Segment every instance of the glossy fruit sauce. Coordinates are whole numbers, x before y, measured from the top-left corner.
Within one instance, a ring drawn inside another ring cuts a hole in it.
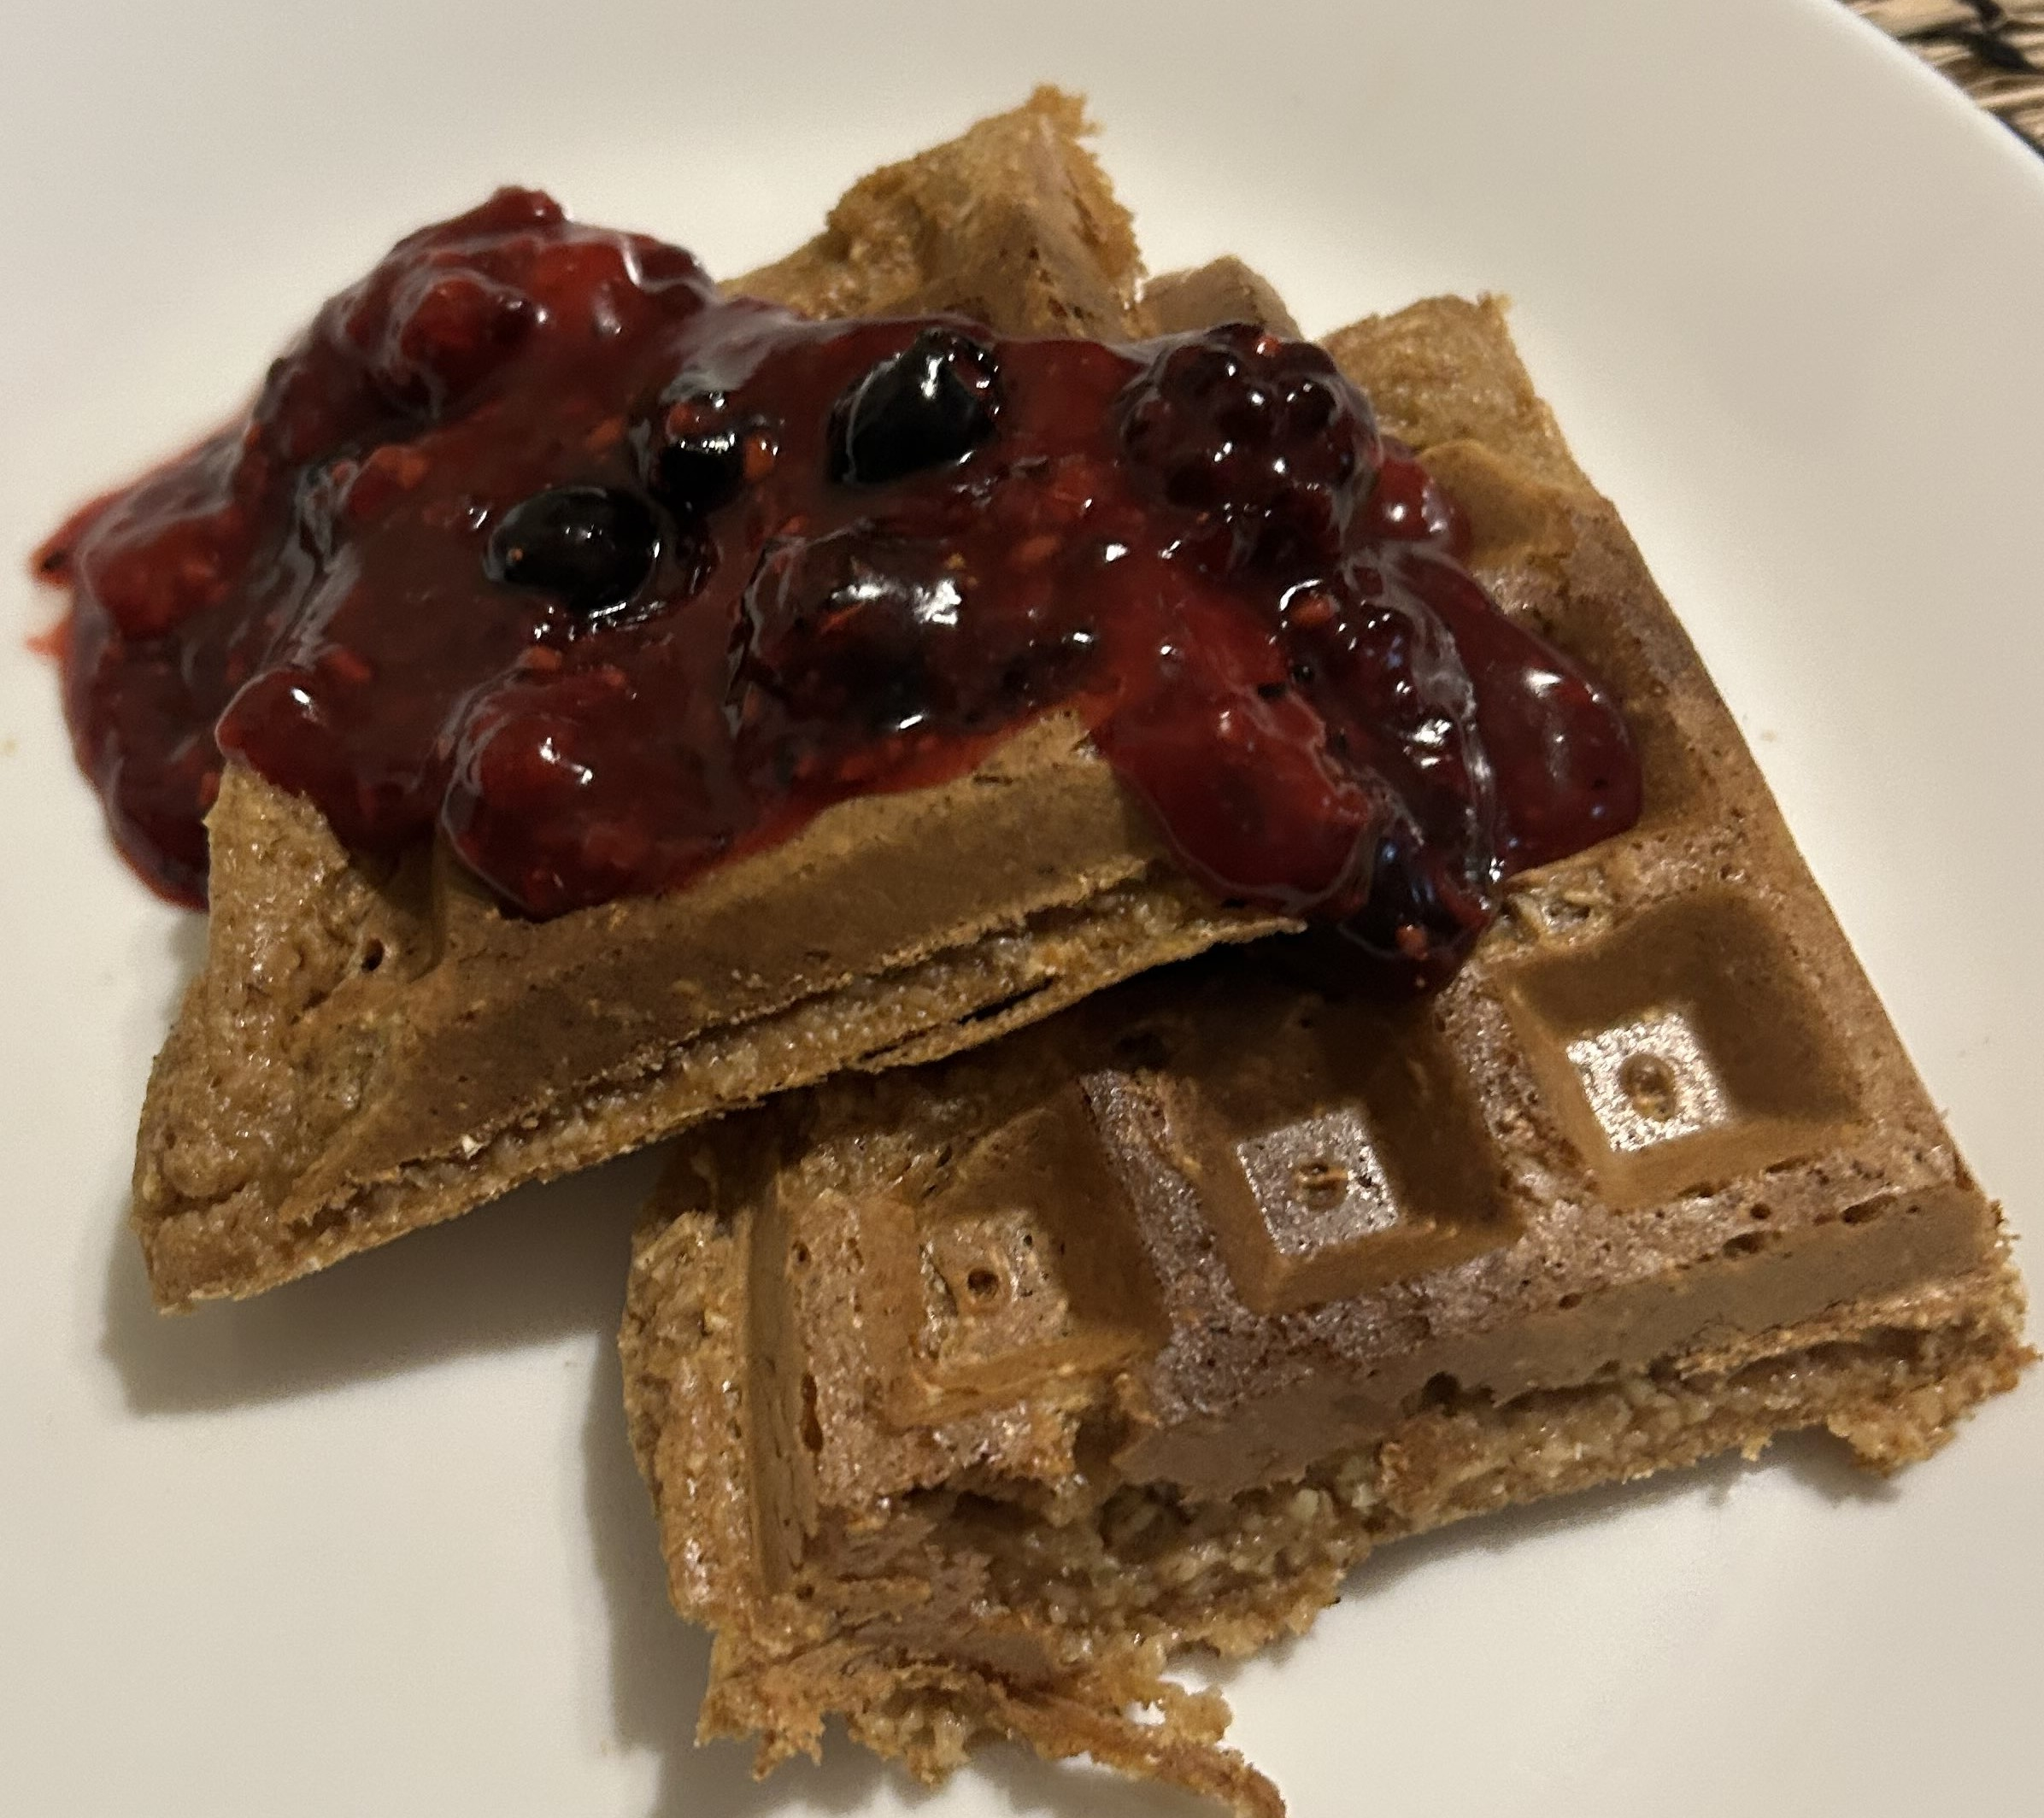
[[[1136,345],[999,339],[962,319],[810,321],[755,300],[724,300],[692,257],[668,245],[573,223],[543,194],[506,190],[472,213],[408,238],[273,366],[248,416],[65,525],[37,560],[74,593],[63,666],[73,738],[126,854],[167,894],[203,899],[206,814],[226,754],[315,803],[351,849],[389,853],[438,833],[511,906],[537,918],[685,884],[722,860],[773,846],[837,801],[958,777],[1034,715],[1072,710],[1193,871],[1225,897],[1338,924],[1413,980],[1443,976],[1494,913],[1502,877],[1620,830],[1638,812],[1638,769],[1624,718],[1592,677],[1498,611],[1459,564],[1456,512],[1319,349],[1238,326]]]

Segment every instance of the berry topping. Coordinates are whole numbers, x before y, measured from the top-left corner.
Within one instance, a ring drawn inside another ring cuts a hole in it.
[[[661,549],[659,531],[652,510],[643,499],[622,489],[584,485],[554,488],[525,500],[503,514],[489,542],[485,566],[492,579],[551,595],[579,618],[598,620],[614,616],[629,606],[648,578]]]
[[[956,638],[965,597],[958,576],[946,569],[943,547],[884,538],[857,530],[830,537],[779,544],[768,551],[746,595],[744,677],[796,715],[842,726],[855,735],[906,730],[951,704],[943,700],[943,643]]]
[[[373,372],[392,397],[422,411],[443,411],[508,357],[539,313],[532,301],[511,286],[473,272],[426,267],[408,274],[395,290],[374,350]]]
[[[981,343],[945,327],[924,328],[907,349],[879,361],[843,395],[832,415],[833,476],[848,484],[870,485],[891,482],[919,471],[958,463],[993,434],[1001,403],[995,355]]]
[[[1460,876],[1436,853],[1422,850],[1408,829],[1380,839],[1371,858],[1363,906],[1341,924],[1341,933],[1381,967],[1395,971],[1416,969],[1426,978],[1444,978],[1466,956],[1490,918],[1491,910],[1480,881]]]
[[[1084,625],[1063,626],[1055,636],[978,608],[982,584],[948,542],[900,538],[861,523],[832,536],[770,547],[747,593],[741,682],[749,691],[741,701],[755,724],[771,709],[838,732],[825,747],[862,749],[872,736],[910,733],[920,728],[984,729],[1006,724],[1068,695],[1095,655],[1098,641]]]
[[[40,557],[75,595],[62,654],[74,738],[124,847],[166,890],[195,901],[204,891],[204,819],[227,754],[314,803],[351,849],[387,854],[436,837],[515,910],[540,917],[690,883],[708,868],[771,846],[847,797],[957,779],[1036,714],[1074,715],[1191,873],[1225,897],[1341,925],[1401,986],[1443,978],[1494,915],[1503,877],[1624,828],[1638,811],[1638,770],[1624,722],[1593,677],[1496,608],[1457,560],[1465,537],[1454,507],[1321,351],[1240,325],[1127,348],[1079,340],[999,341],[958,320],[810,322],[760,302],[722,298],[685,252],[572,223],[543,196],[513,191],[403,242],[273,367],[249,419],[71,520]]]

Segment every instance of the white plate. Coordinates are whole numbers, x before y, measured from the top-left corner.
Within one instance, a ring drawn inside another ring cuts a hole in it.
[[[0,84],[0,626],[6,1210],[0,1222],[0,1807],[42,1815],[631,1815],[878,1811],[1189,1813],[1184,1799],[1101,1786],[1003,1749],[926,1805],[848,1745],[755,1791],[738,1750],[689,1745],[707,1648],[666,1612],[650,1522],[626,1451],[610,1342],[640,1162],[490,1211],[252,1305],[158,1322],[121,1218],[134,1111],[200,929],[152,901],[111,856],[66,750],[51,674],[21,642],[47,615],[20,562],[68,505],[203,428],[239,398],[283,336],[400,232],[512,178],[553,186],[590,217],[664,232],[732,270],[804,237],[844,182],[1054,78],[1092,92],[1108,161],[1159,267],[1237,249],[1278,280],[1312,329],[1442,287],[1511,292],[1524,352],[1587,465],[1617,499],[1753,738],[1799,836],[1972,1159],[2021,1227],[2039,1218],[2039,688],[2044,684],[2044,166],[1830,0],[1107,6],[1095,0],[785,9],[485,0],[318,7],[72,3],[8,9]],[[2044,1382],[2030,1382],[1889,1491],[1850,1481],[1819,1448],[1479,1524],[1385,1555],[1309,1639],[1231,1675],[1238,1741],[1284,1785],[1297,1815],[2034,1812],[2044,1608]]]

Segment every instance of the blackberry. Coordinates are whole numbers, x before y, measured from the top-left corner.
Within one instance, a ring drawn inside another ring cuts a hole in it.
[[[1123,444],[1173,504],[1211,517],[1227,532],[1214,549],[1219,565],[1295,575],[1326,572],[1339,561],[1348,520],[1373,480],[1382,454],[1369,403],[1318,347],[1283,340],[1249,325],[1236,323],[1165,343],[1148,369],[1123,393]]]

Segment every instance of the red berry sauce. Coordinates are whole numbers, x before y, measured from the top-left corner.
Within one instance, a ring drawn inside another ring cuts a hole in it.
[[[408,238],[273,365],[247,418],[67,524],[37,560],[75,595],[63,667],[73,739],[126,853],[167,894],[197,904],[205,887],[203,822],[226,753],[315,803],[352,849],[390,853],[439,833],[515,909],[537,917],[684,885],[723,859],[772,846],[837,800],[955,778],[1034,715],[1072,709],[1193,871],[1224,896],[1341,924],[1406,980],[1442,977],[1493,916],[1502,877],[1624,829],[1638,813],[1639,769],[1622,715],[1582,667],[1501,614],[1460,565],[1457,513],[1319,349],[1239,326],[1137,345],[1000,339],[960,319],[812,322],[761,302],[722,299],[693,258],[672,246],[571,223],[544,195],[506,190],[473,213]]]

